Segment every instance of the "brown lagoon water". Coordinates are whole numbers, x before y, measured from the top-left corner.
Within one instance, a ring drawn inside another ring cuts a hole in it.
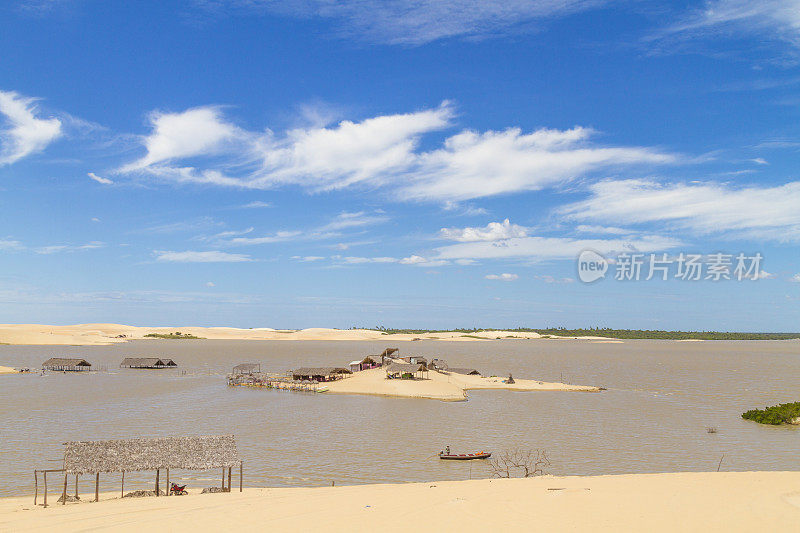
[[[470,391],[468,402],[450,403],[426,400],[303,393],[226,387],[225,374],[239,362],[261,362],[264,370],[281,372],[298,366],[339,365],[386,348],[385,343],[308,341],[164,341],[154,340],[99,347],[0,346],[0,365],[37,368],[49,356],[85,357],[100,371],[84,374],[0,375],[0,496],[32,494],[34,468],[58,468],[64,441],[152,436],[235,433],[245,466],[245,485],[286,486],[425,481],[489,476],[486,464],[442,462],[432,456],[447,444],[457,451],[501,450],[515,447],[548,449],[552,464],[549,472],[560,475],[715,470],[723,453],[722,470],[797,470],[800,428],[763,426],[740,419],[742,410],[800,399],[800,341],[706,342],[626,341],[622,344],[545,340],[511,340],[487,342],[448,342],[426,341],[395,343],[403,353],[445,358],[452,366],[474,366],[484,372],[542,379],[608,387],[603,393]],[[180,366],[179,370],[157,371],[118,369],[123,356],[171,356]],[[218,472],[173,472],[193,487],[219,485]],[[126,476],[126,489],[150,487],[152,475]],[[101,475],[106,490],[116,490],[118,475]],[[716,435],[706,432],[708,426],[718,428]]]

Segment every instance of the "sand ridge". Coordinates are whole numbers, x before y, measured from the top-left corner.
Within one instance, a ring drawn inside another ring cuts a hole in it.
[[[448,341],[473,341],[482,342],[504,338],[531,339],[542,338],[539,334],[529,332],[525,333],[506,331],[489,331],[466,334],[462,332],[442,332],[419,334],[387,334],[380,331],[363,329],[343,330],[328,328],[311,328],[299,330],[278,330],[270,328],[252,328],[177,326],[162,327],[132,326],[119,324],[97,323],[60,326],[35,324],[0,324],[0,343],[19,345],[106,345],[140,339],[146,339],[147,334],[166,334],[179,332],[207,339],[228,340],[298,340],[387,341],[439,340]]]
[[[89,503],[91,496],[85,495],[84,502],[33,508],[32,497],[0,499],[0,531],[170,531],[174,530],[211,531],[250,530],[310,531],[407,531],[424,532],[463,531],[584,531],[603,532],[636,531],[661,532],[684,531],[796,531],[800,518],[800,472],[697,472],[681,473],[557,477],[547,476],[524,479],[505,479],[303,488],[252,488],[225,494],[194,494],[178,497],[119,499],[119,493],[102,493],[100,503]],[[52,503],[59,497],[51,491]]]

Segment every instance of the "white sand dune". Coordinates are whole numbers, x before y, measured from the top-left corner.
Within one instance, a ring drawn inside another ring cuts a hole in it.
[[[243,493],[214,494],[121,500],[116,493],[102,494],[100,503],[89,503],[91,495],[84,495],[84,502],[33,508],[32,497],[0,499],[0,531],[243,531],[404,531],[425,532],[520,531],[667,532],[682,531],[715,532],[746,531],[795,532],[800,524],[800,472],[714,472],[623,475],[587,477],[541,477],[524,479],[460,481],[308,488],[245,489]],[[50,504],[58,498],[52,491]]]
[[[145,335],[153,333],[164,334],[179,332],[207,339],[240,340],[297,340],[392,341],[408,341],[420,339],[456,341],[480,341],[504,338],[535,339],[541,336],[535,333],[523,333],[503,331],[490,331],[467,335],[461,332],[443,332],[420,334],[385,334],[379,331],[359,329],[355,330],[342,330],[327,328],[312,328],[300,330],[277,330],[269,328],[258,328],[246,329],[227,327],[198,327],[194,326],[144,327],[130,326],[118,324],[83,324],[63,326],[32,324],[2,324],[0,328],[0,343],[19,345],[105,345],[137,339],[146,339]]]
[[[0,367],[0,374],[9,374],[18,373],[16,372],[18,371],[11,367],[1,366]]]
[[[599,388],[591,386],[571,385],[560,383],[552,383],[523,379],[516,379],[514,384],[503,383],[504,378],[475,376],[452,373],[446,374],[431,371],[426,374],[428,379],[414,380],[388,379],[382,367],[358,372],[342,380],[326,384],[330,393],[351,394],[363,394],[399,397],[435,399],[445,401],[462,401],[467,399],[467,390],[488,389],[499,389],[515,391],[541,391],[548,390],[598,392]]]

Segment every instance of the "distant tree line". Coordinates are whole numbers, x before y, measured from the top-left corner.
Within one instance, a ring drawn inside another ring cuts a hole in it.
[[[777,340],[800,339],[800,333],[731,332],[698,331],[637,330],[633,329],[589,328],[569,329],[561,327],[539,328],[525,328],[521,327],[513,328],[480,328],[476,327],[466,328],[434,329],[410,329],[388,328],[384,326],[376,326],[372,328],[362,328],[379,331],[385,334],[422,334],[448,332],[475,333],[498,330],[513,332],[524,332],[537,333],[544,336],[569,337],[582,336],[592,336],[623,339],[659,339],[682,340],[694,339],[703,340]],[[354,327],[351,329],[363,329]]]

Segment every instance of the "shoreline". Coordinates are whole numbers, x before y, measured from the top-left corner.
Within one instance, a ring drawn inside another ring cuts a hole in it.
[[[58,531],[101,530],[127,531],[188,529],[215,530],[277,528],[289,531],[369,531],[485,531],[490,529],[506,531],[529,531],[536,528],[557,531],[636,531],[794,531],[800,518],[800,472],[685,472],[671,473],[555,477],[550,475],[524,479],[502,479],[294,488],[247,488],[240,494],[235,487],[232,493],[119,499],[119,493],[103,492],[99,503],[82,502],[33,508],[33,497],[0,498],[0,530]],[[52,503],[59,497],[52,491]]]

